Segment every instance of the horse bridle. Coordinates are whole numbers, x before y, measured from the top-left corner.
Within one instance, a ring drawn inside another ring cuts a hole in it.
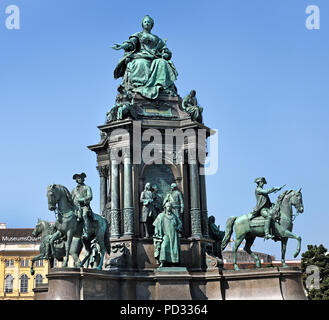
[[[50,205],[55,207],[54,211],[56,219],[60,222],[63,216],[63,213],[59,210],[56,202],[55,201],[53,189],[54,189],[55,185],[52,185],[49,190],[48,195],[50,199],[51,200],[47,202],[50,204]]]
[[[292,221],[294,221],[297,216],[301,214],[301,212],[299,212],[298,208],[296,211],[296,214],[292,213]],[[301,193],[300,189],[299,191],[297,191],[297,194],[296,194],[296,191],[295,190],[293,196],[297,196],[297,195],[298,194],[302,194]]]

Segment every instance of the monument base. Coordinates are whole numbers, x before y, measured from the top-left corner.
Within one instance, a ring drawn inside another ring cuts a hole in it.
[[[91,269],[67,268],[53,268],[48,275],[48,292],[43,286],[42,291],[35,289],[35,300],[173,300],[259,300],[306,300],[302,282],[302,274],[299,268],[293,267],[286,268],[272,267],[273,268],[248,269],[237,271],[214,269],[204,272],[190,271],[183,268],[164,268],[160,270],[132,272],[126,271],[99,271]]]
[[[223,271],[223,284],[224,300],[307,300],[303,287],[302,280],[302,274],[299,268],[295,267],[282,268],[280,267],[271,267],[267,268],[247,269],[237,271]]]
[[[186,268],[184,267],[161,267],[154,270],[155,288],[155,300],[191,300],[192,298],[190,288],[190,281],[191,277]]]

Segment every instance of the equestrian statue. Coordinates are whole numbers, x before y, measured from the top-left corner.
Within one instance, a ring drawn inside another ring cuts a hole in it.
[[[54,225],[55,231],[51,236],[49,240],[50,249],[52,253],[56,252],[55,244],[58,239],[65,239],[65,255],[63,263],[63,267],[67,267],[70,253],[76,267],[83,267],[84,265],[89,259],[92,253],[92,242],[95,238],[100,247],[101,257],[100,261],[97,267],[98,271],[102,269],[105,252],[110,253],[109,229],[106,219],[92,212],[86,212],[90,210],[89,202],[80,197],[80,207],[75,204],[71,194],[66,187],[59,184],[52,184],[47,187],[48,209],[56,212],[56,221]],[[76,243],[82,242],[86,251],[86,255],[81,263],[79,259],[79,255],[81,251],[80,247]],[[84,224],[85,219],[89,219],[87,228]],[[75,250],[71,251],[73,247]]]
[[[268,195],[280,191],[284,186],[277,188],[263,189],[263,185],[267,183],[265,177],[261,177],[254,180],[257,185],[255,192],[257,203],[255,209],[250,213],[236,217],[236,216],[231,217],[227,220],[225,234],[221,247],[223,251],[230,241],[234,226],[236,238],[233,250],[233,264],[235,270],[239,270],[237,263],[237,251],[239,246],[244,239],[246,240],[244,250],[254,258],[257,268],[261,268],[261,263],[259,258],[255,253],[251,251],[251,247],[256,237],[262,237],[266,239],[271,239],[275,241],[281,241],[281,260],[283,268],[288,266],[285,262],[286,245],[289,238],[297,239],[298,244],[294,255],[295,259],[301,251],[301,237],[292,233],[294,216],[292,206],[296,208],[298,214],[304,211],[301,189],[297,190],[287,190],[280,194],[275,204],[272,204]]]

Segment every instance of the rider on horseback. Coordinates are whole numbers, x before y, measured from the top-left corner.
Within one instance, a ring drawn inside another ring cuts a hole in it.
[[[84,184],[84,180],[86,176],[85,172],[80,174],[74,174],[73,179],[79,184],[73,189],[71,193],[73,201],[77,208],[76,211],[77,219],[79,222],[82,218],[84,225],[84,229],[83,238],[89,238],[90,225],[91,221],[95,221],[92,210],[90,207],[90,202],[92,199],[92,192],[91,187]]]
[[[251,215],[250,220],[260,215],[265,218],[265,224],[264,228],[265,234],[265,239],[272,239],[275,237],[270,234],[270,226],[273,216],[273,205],[268,195],[269,194],[274,192],[275,193],[281,190],[285,185],[278,187],[274,187],[270,189],[263,189],[264,184],[267,184],[265,177],[256,178],[254,182],[258,185],[255,191],[255,195],[257,200],[257,203]]]
[[[51,244],[50,242],[52,238],[52,236],[56,231],[55,225],[50,225],[49,223],[48,232],[48,233],[44,239],[44,246],[45,248],[44,259],[50,260],[49,259],[54,256],[52,255],[54,254],[52,251]]]

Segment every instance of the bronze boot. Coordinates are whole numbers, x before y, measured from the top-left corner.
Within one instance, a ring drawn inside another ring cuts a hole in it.
[[[270,234],[270,229],[271,217],[267,217],[265,221],[264,229],[265,233],[265,238],[266,240],[271,239],[275,238],[274,237],[274,236]]]

